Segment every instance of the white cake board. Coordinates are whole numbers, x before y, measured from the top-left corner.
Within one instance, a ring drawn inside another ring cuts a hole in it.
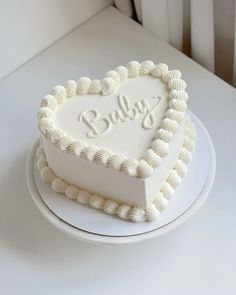
[[[44,183],[41,179],[35,164],[35,150],[38,145],[38,139],[33,145],[28,155],[27,168],[27,178],[28,186],[34,201],[40,211],[51,223],[64,232],[74,237],[85,241],[110,244],[126,244],[156,237],[168,232],[187,220],[190,216],[196,212],[205,201],[208,194],[213,184],[215,173],[215,151],[210,137],[206,129],[199,119],[194,114],[190,113],[192,119],[195,125],[196,135],[195,147],[192,161],[188,167],[188,172],[180,185],[177,189],[166,210],[162,212],[159,220],[154,222],[137,223],[121,220],[113,216],[108,215],[101,211],[96,210],[68,199],[63,195],[53,192],[50,185]]]

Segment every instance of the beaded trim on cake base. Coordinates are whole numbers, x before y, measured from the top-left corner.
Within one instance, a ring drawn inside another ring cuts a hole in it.
[[[91,193],[74,185],[68,183],[54,173],[48,165],[42,144],[40,144],[36,151],[37,167],[43,180],[51,185],[53,191],[64,194],[70,199],[89,206],[96,209],[101,210],[108,214],[116,215],[120,218],[134,222],[141,222],[157,220],[161,213],[168,205],[169,199],[174,195],[175,189],[180,183],[187,171],[187,165],[191,160],[191,156],[194,145],[194,129],[189,117],[186,114],[185,133],[184,142],[179,155],[178,159],[175,164],[173,169],[170,172],[165,182],[157,196],[147,209],[137,207],[133,207],[127,204],[123,204],[94,193]]]

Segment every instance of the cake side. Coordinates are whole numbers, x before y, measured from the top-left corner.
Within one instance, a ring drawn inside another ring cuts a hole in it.
[[[55,174],[59,176],[69,183],[78,186],[91,192],[95,192],[113,200],[133,206],[137,206],[146,209],[160,191],[161,186],[166,179],[169,172],[177,160],[181,149],[183,145],[185,130],[185,120],[181,123],[177,132],[173,135],[173,139],[170,145],[170,151],[168,154],[159,165],[151,176],[147,178],[133,177],[131,176],[101,165],[95,161],[88,161],[71,155],[66,153],[62,153],[53,145],[47,139],[43,138],[43,144],[49,166],[51,167]]]
[[[118,215],[118,218],[130,220],[134,222],[155,221],[159,216],[161,211],[165,209],[168,205],[168,201],[174,194],[176,187],[180,184],[182,179],[187,172],[187,166],[191,159],[191,155],[194,145],[194,128],[189,117],[186,118],[185,127],[184,140],[176,161],[173,167],[169,172],[166,179],[163,183],[158,194],[155,197],[153,201],[149,205],[147,209],[129,205],[124,203],[119,203],[113,200],[89,191],[82,189],[77,186],[70,184],[55,174],[53,170],[49,167],[47,161],[43,146],[43,139],[36,151],[37,165],[38,169],[43,180],[48,183],[51,184],[52,188],[55,192],[65,194],[65,196],[72,200],[77,201],[82,204],[88,205],[95,209],[102,210],[106,213]]]
[[[145,180],[141,178],[131,176],[109,168],[94,162],[89,161],[67,154],[63,154],[48,141],[43,138],[43,144],[44,150],[47,156],[47,162],[54,172],[69,183],[78,186],[83,189],[99,194],[117,201],[144,208],[146,207],[145,188]]]

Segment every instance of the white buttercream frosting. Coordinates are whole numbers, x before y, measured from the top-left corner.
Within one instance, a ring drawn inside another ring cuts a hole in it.
[[[174,168],[181,177],[183,177],[187,172],[187,167],[185,163],[181,160],[178,160],[175,165]]]
[[[90,85],[91,83],[91,82],[90,78],[86,77],[80,77],[77,82],[77,93],[78,95],[82,95],[87,93]]]
[[[131,206],[127,205],[128,204],[124,204],[120,205],[117,209],[117,214],[119,218],[124,219],[129,219],[129,215],[130,217],[129,213],[131,209]]]
[[[163,77],[163,81],[168,82],[171,80],[176,79],[180,79],[182,75],[180,71],[178,70],[170,70],[172,71],[168,71]]]
[[[140,68],[141,66],[139,62],[135,61],[130,61],[132,62],[129,62],[127,66],[128,72],[128,77],[131,78],[137,77],[139,74]]]
[[[157,210],[161,212],[162,211],[168,206],[168,199],[165,198],[163,194],[163,193],[160,192],[154,200],[153,202],[157,209]]]
[[[192,140],[194,140],[195,136],[195,130],[192,128],[191,128],[187,130],[188,134],[188,137]]]
[[[146,213],[146,217],[147,221],[153,221],[158,219],[160,215],[160,211],[158,210],[154,204],[149,204],[151,205],[147,208]]]
[[[96,194],[92,194],[89,200],[89,204],[92,208],[99,209],[103,209],[104,204],[105,200],[102,196]]]
[[[160,68],[162,75],[163,76],[167,74],[168,70],[168,66],[164,63],[159,63],[158,66]]]
[[[54,120],[50,118],[41,118],[39,121],[39,128],[42,133],[46,133],[50,130],[54,128],[55,124]]]
[[[169,94],[169,98],[171,99],[173,98],[186,101],[188,100],[188,95],[186,91],[171,90]]]
[[[68,147],[68,149],[72,155],[77,156],[81,156],[81,152],[82,152],[84,148],[88,147],[88,144],[86,142],[82,141],[78,141],[71,143]]]
[[[40,157],[37,161],[37,168],[40,170],[44,169],[43,168],[48,166],[47,161],[45,157]]]
[[[99,150],[98,150],[95,155],[94,160],[94,161],[98,163],[103,164],[105,165],[108,161],[109,159],[113,154],[113,152],[109,149],[104,148]]]
[[[181,111],[176,110],[171,108],[172,109],[170,109],[166,112],[165,116],[170,119],[179,122],[177,123],[181,123],[183,121],[184,117],[184,113]]]
[[[77,87],[77,82],[73,80],[68,80],[65,85],[66,93],[66,94],[68,98],[72,97],[76,95]]]
[[[55,114],[53,110],[47,107],[41,107],[38,112],[38,118],[39,120],[43,118],[51,118],[53,120],[55,118]]]
[[[142,208],[133,207],[133,209],[132,207],[129,213],[130,219],[134,222],[139,222],[137,223],[144,222],[146,218],[146,213],[144,209]]]
[[[40,172],[41,172],[40,175],[41,173],[41,178],[46,182],[50,184],[51,184],[54,179],[55,179],[55,175],[51,168],[49,167],[45,167],[43,168],[42,168]]]
[[[162,73],[162,72],[159,66],[158,65],[154,67],[151,71],[151,75],[157,78],[161,77]]]
[[[61,104],[65,101],[66,101],[67,96],[66,95],[66,90],[63,86],[57,85],[59,86],[55,86],[52,90],[51,93],[55,98],[57,102],[57,104]]]
[[[184,80],[180,79],[171,79],[168,83],[169,88],[172,89],[180,91],[182,91],[186,89],[186,84]]]
[[[148,60],[145,61],[141,63],[140,72],[139,71],[140,75],[147,75],[154,69],[155,65],[152,61]]]
[[[93,94],[97,94],[101,93],[102,89],[102,84],[101,80],[97,79],[93,79],[95,80],[92,80],[88,89],[88,93]]]
[[[108,71],[106,75],[106,77],[111,78],[115,81],[119,83],[120,81],[120,77],[119,73],[114,70],[110,70],[112,71]]]
[[[36,155],[38,159],[42,157],[42,158],[46,158],[44,150],[42,145],[39,145],[37,149],[36,150]]]
[[[154,138],[157,139],[159,139],[167,143],[169,143],[171,141],[172,137],[173,137],[172,132],[166,130],[159,128],[161,129],[158,129],[156,133]]]
[[[54,96],[50,95],[46,95],[42,100],[41,103],[41,107],[45,107],[49,108],[54,111],[56,110],[57,106],[57,102]]]
[[[82,204],[89,204],[89,200],[91,195],[88,191],[80,189],[79,190],[76,197],[77,201]]]
[[[98,148],[94,146],[86,146],[88,147],[83,147],[85,148],[81,151],[81,155],[80,155],[82,159],[87,160],[91,162],[94,160],[95,155],[98,151]]]
[[[118,74],[119,72],[120,80],[121,82],[125,81],[128,77],[128,70],[127,68],[123,66],[120,66],[115,69],[117,72]]]
[[[57,128],[52,129],[48,130],[46,134],[46,138],[52,142],[53,144],[57,144],[56,143],[59,139],[63,139],[67,136],[65,132],[61,129]]]
[[[65,191],[68,185],[65,181],[60,178],[54,178],[54,180],[52,182],[52,188],[55,192],[60,193],[65,193]]]
[[[103,208],[106,213],[111,214],[116,214],[117,212],[117,211],[119,204],[116,202],[112,200],[109,200],[109,199],[105,201],[104,204],[104,208]]]
[[[161,123],[161,128],[172,133],[175,133],[178,127],[178,123],[175,121],[168,118],[164,118],[164,119]]]
[[[139,161],[136,159],[127,159],[123,161],[120,167],[120,170],[125,174],[134,176],[137,175],[137,168],[139,165]]]
[[[139,177],[144,178],[148,177],[153,174],[153,167],[146,162],[146,161],[142,159],[142,161],[141,159],[137,168],[137,172],[139,176]]]
[[[153,149],[148,149],[145,153],[143,157],[143,158],[151,167],[155,168],[161,163],[162,159],[163,158],[158,155],[157,155]]]
[[[191,152],[193,149],[194,145],[194,141],[192,139],[187,136],[185,136],[184,141],[184,146],[187,150]]]
[[[121,154],[115,154],[111,156],[110,156],[107,162],[107,165],[108,167],[113,169],[114,170],[119,171],[121,167],[121,165],[125,159],[125,156]]]
[[[154,151],[155,153],[161,157],[165,157],[168,154],[169,150],[169,144],[165,142],[160,139],[157,139],[152,142],[151,147]]]
[[[164,197],[168,199],[169,199],[173,196],[175,191],[173,187],[168,183],[170,182],[165,182],[161,189],[161,191]]]
[[[175,188],[179,185],[181,181],[181,177],[178,174],[176,170],[172,170],[169,175],[167,179],[167,180],[172,187]]]
[[[65,190],[65,195],[70,199],[75,200],[77,199],[77,195],[79,190],[75,185],[68,185]]]
[[[153,75],[155,77],[160,77],[166,75],[168,71],[168,66],[166,64],[162,63],[161,63],[157,65],[151,70],[151,75]]]
[[[117,83],[114,79],[110,78],[104,78],[102,81],[102,94],[105,95],[111,94],[114,90],[117,84]]]
[[[181,151],[180,156],[179,158],[186,164],[188,164],[191,160],[191,153],[185,148],[184,147]]]
[[[181,100],[175,99],[174,98],[170,100],[169,105],[171,108],[175,110],[180,112],[184,112],[186,110],[187,106],[186,102],[183,100]]]
[[[68,136],[64,136],[66,137],[60,138],[58,139],[55,144],[56,144],[57,147],[60,151],[65,152],[66,152],[69,146],[71,146],[71,145],[74,141],[72,137]]]

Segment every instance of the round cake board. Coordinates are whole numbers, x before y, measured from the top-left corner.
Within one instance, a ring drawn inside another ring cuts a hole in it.
[[[196,137],[192,160],[188,167],[188,171],[182,182],[176,190],[175,194],[169,202],[168,206],[161,214],[159,220],[153,222],[137,223],[122,220],[98,210],[80,204],[65,197],[64,195],[56,193],[52,190],[50,185],[42,181],[36,166],[35,155],[35,151],[38,145],[38,139],[33,145],[28,155],[27,168],[27,178],[28,186],[34,201],[43,216],[59,229],[68,234],[76,238],[89,242],[111,244],[126,244],[144,240],[159,236],[170,231],[180,225],[196,212],[205,201],[213,184],[215,173],[215,151],[210,137],[205,127],[195,115],[190,112],[190,115],[195,125]]]

